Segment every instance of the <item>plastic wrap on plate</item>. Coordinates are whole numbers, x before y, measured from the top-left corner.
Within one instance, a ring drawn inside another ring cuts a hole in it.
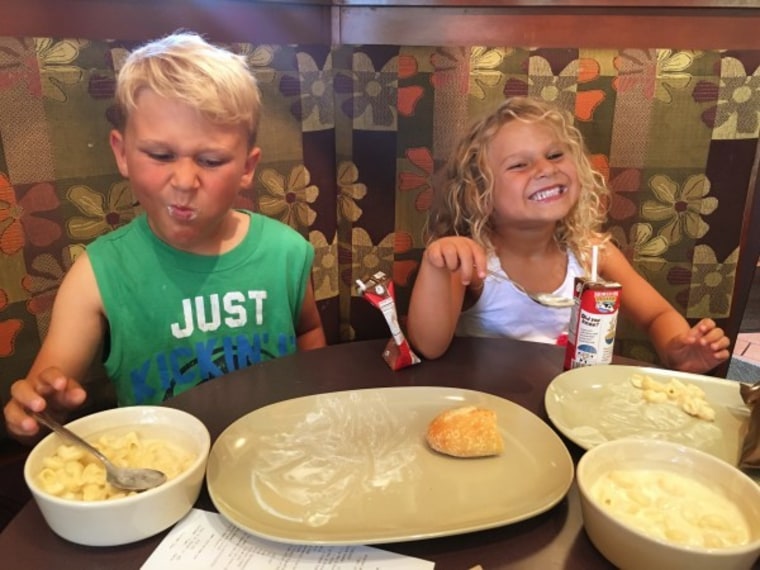
[[[750,410],[750,415],[739,461],[739,468],[745,468],[760,469],[760,383],[752,385],[742,383],[740,386],[740,391],[742,398]]]
[[[393,282],[382,272],[377,272],[364,282],[360,280],[356,281],[358,289],[364,298],[381,311],[390,329],[392,336],[385,348],[382,355],[387,364],[394,370],[398,370],[419,363],[420,359],[412,350],[399,325],[396,308]]]

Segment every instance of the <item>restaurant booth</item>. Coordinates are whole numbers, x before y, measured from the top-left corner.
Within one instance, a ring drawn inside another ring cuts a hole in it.
[[[308,237],[316,250],[313,283],[329,344],[388,336],[382,314],[359,295],[354,282],[381,271],[393,277],[402,322],[424,243],[423,227],[436,181],[453,146],[469,122],[511,95],[531,95],[552,101],[573,113],[596,167],[606,176],[613,191],[608,227],[631,262],[691,323],[710,316],[736,340],[760,246],[760,201],[757,178],[760,122],[760,6],[739,0],[608,1],[370,0],[270,0],[4,0],[0,22],[0,392],[4,406],[11,382],[26,373],[45,335],[56,290],[70,265],[92,240],[132,220],[141,211],[118,172],[107,141],[115,75],[128,51],[143,42],[181,28],[196,31],[245,54],[260,84],[264,110],[258,142],[263,152],[253,188],[240,195],[239,205],[283,221]],[[12,510],[25,494],[20,475],[24,452],[0,431],[2,487],[11,491],[0,506]],[[619,327],[615,350],[621,355],[656,364],[654,351],[644,336],[623,320]],[[98,367],[89,378],[91,410],[110,405],[114,396]]]

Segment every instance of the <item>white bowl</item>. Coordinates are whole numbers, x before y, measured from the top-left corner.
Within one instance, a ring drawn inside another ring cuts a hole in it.
[[[122,498],[94,501],[82,501],[59,498],[45,491],[36,479],[43,466],[43,459],[54,455],[59,445],[69,443],[56,434],[51,433],[38,443],[28,455],[24,468],[25,480],[48,525],[58,536],[75,543],[91,546],[110,546],[131,543],[159,533],[177,522],[193,507],[203,484],[206,463],[210,447],[210,435],[203,423],[191,414],[172,408],[157,406],[129,406],[96,413],[70,422],[67,427],[90,442],[105,433],[120,436],[134,430],[140,439],[154,439],[164,441],[191,453],[195,456],[189,467],[177,476],[156,488]]]
[[[760,486],[744,473],[730,464],[699,450],[666,441],[625,438],[600,444],[586,452],[578,463],[576,474],[580,495],[585,529],[592,543],[611,562],[624,570],[679,568],[694,570],[715,570],[750,569],[760,554]],[[590,493],[595,482],[607,472],[627,469],[640,469],[672,472],[698,482],[714,492],[718,492],[738,507],[748,526],[750,538],[746,545],[714,548],[681,545],[663,539],[655,538],[620,521],[618,517],[594,499]]]

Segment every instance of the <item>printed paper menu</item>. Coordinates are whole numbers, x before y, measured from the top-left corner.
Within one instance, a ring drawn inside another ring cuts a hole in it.
[[[328,546],[284,544],[266,540],[249,534],[237,528],[218,514],[193,508],[167,535],[141,568],[141,570],[225,570],[230,569],[259,570],[431,570],[435,567],[433,562],[405,556],[366,546]]]

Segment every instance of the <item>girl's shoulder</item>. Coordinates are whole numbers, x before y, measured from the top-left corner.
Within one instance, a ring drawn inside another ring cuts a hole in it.
[[[608,233],[595,233],[586,239],[564,245],[568,255],[568,266],[571,267],[574,261],[586,272],[590,272],[592,264],[593,249],[598,247],[598,255],[599,271],[604,271],[604,267],[606,263],[616,263],[620,256],[624,257],[621,251],[616,246]]]
[[[625,254],[612,241],[608,241],[602,247],[599,262],[599,270],[602,275],[609,280],[616,281],[623,279],[631,272],[635,272],[635,270]]]

